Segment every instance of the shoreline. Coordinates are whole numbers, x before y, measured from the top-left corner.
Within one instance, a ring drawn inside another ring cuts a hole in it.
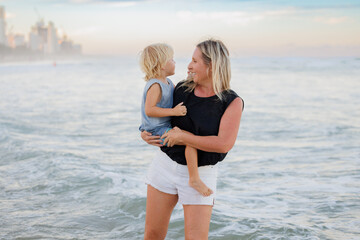
[[[72,59],[82,59],[89,56],[80,55],[78,54],[74,55],[76,54],[72,55],[10,55],[0,56],[0,64],[15,63],[26,63],[30,62],[49,61],[67,60]]]

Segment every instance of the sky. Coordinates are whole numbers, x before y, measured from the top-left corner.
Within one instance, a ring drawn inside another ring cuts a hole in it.
[[[164,42],[173,46],[176,54],[180,56],[189,56],[197,43],[211,37],[223,40],[230,50],[233,56],[308,56],[313,57],[360,56],[360,1],[348,0],[275,0],[222,0],[129,0],[125,1],[115,0],[0,0],[0,6],[5,6],[7,29],[14,33],[28,34],[31,27],[42,17],[46,22],[52,21],[58,29],[58,35],[65,34],[76,43],[82,44],[84,54],[119,55],[131,55],[138,54],[146,45],[157,42]]]

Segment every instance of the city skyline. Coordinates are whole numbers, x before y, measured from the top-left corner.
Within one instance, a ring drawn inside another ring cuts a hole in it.
[[[58,35],[58,31],[54,23],[49,21],[47,25],[42,17],[30,28],[28,33],[24,34],[12,32],[13,25],[8,31],[7,28],[7,23],[5,18],[6,14],[6,11],[4,7],[0,5],[0,57],[7,58],[15,55],[20,57],[22,56],[33,57],[37,56],[38,57],[48,55],[66,55],[81,54],[81,45],[75,44],[64,34],[61,36]]]
[[[6,7],[8,28],[12,26],[12,32],[25,34],[32,24],[42,18],[56,23],[60,34],[67,34],[76,42],[82,44],[83,54],[135,55],[146,45],[155,42],[166,42],[173,46],[177,55],[184,56],[191,54],[196,43],[208,37],[220,38],[228,45],[234,56],[317,56],[321,57],[332,56],[360,56],[360,17],[358,13],[360,9],[358,1],[268,1],[202,1],[168,1],[156,0],[140,1],[92,0],[35,0],[31,1],[17,0],[0,0],[0,6]]]

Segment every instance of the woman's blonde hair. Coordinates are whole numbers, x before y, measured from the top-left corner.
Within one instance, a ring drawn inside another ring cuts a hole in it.
[[[222,41],[213,39],[209,39],[200,43],[196,46],[202,53],[202,58],[204,62],[211,70],[211,74],[214,91],[221,101],[223,99],[222,92],[230,89],[231,72],[231,68],[229,54],[228,50]],[[183,84],[183,86],[187,86],[187,90],[191,91],[195,89],[196,84],[191,78],[186,80]]]
[[[141,69],[145,74],[145,78],[144,76],[145,81],[147,81],[153,78],[158,78],[161,74],[161,68],[165,66],[166,62],[173,58],[173,52],[174,54],[172,47],[166,44],[162,43],[158,43],[156,44],[152,44],[148,46],[141,52],[140,57],[140,65]]]

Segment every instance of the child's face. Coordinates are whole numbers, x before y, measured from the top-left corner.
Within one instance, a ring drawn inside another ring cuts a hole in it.
[[[170,59],[171,60],[167,61],[164,67],[164,70],[166,74],[166,76],[170,76],[175,74],[175,61],[172,59],[174,58]]]

